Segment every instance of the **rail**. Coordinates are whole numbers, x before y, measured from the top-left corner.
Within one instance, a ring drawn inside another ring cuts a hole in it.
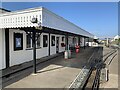
[[[99,88],[100,75],[102,67],[102,65],[108,58],[109,57],[114,54],[117,50],[113,50],[108,53],[102,56],[98,56],[100,55],[100,51],[97,52],[98,55],[96,57],[98,58],[94,58],[98,60],[102,58],[103,56],[104,58],[103,62],[101,59],[101,61],[96,63],[96,61],[95,63],[94,61],[90,63],[94,65],[90,66],[93,68],[91,69],[90,70],[87,76],[86,75],[86,79],[83,79],[86,81],[82,83],[84,83],[84,85],[80,88],[83,90],[84,90],[88,87],[87,86],[88,83],[93,71],[94,71],[95,69],[96,73],[93,79],[94,79],[92,82],[91,86],[88,85],[90,88],[90,89],[94,90],[98,90]],[[111,61],[110,59],[109,64]],[[116,53],[115,55],[113,57],[115,57]],[[114,58],[110,58],[112,59]],[[96,67],[93,67],[94,66]]]
[[[113,55],[117,50],[112,50],[112,51],[104,55],[103,57],[105,57],[102,63],[101,61],[100,63],[96,64],[96,68],[95,66],[96,70],[96,72],[95,77],[93,81],[92,88],[90,89],[94,90],[98,90],[99,88],[100,75],[102,67],[103,62],[104,62],[104,64],[106,60],[112,55],[114,56],[112,57],[111,57],[110,61],[107,63],[110,64],[112,60],[116,55],[117,54]],[[90,74],[88,78],[87,76],[88,80],[91,76]],[[87,88],[85,87],[86,85],[82,88]],[[87,81],[86,83],[88,83]],[[91,72],[92,72],[92,71],[91,70]]]
[[[93,69],[91,65],[93,63],[91,62],[95,60],[94,56],[95,58],[96,54],[97,51],[98,53],[99,49],[100,48],[95,48],[94,52],[93,53],[89,59],[88,62],[88,66],[84,66],[84,67],[81,71],[77,76],[73,82],[71,84],[68,89],[71,90],[78,90],[83,87],[84,87],[84,82],[85,84],[88,78],[85,77],[89,77],[90,73],[91,75],[92,69]],[[89,65],[90,63],[90,67]],[[96,58],[97,58],[98,57],[96,57]]]

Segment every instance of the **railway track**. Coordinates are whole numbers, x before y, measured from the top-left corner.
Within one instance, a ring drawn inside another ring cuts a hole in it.
[[[85,65],[84,67],[81,71],[77,76],[70,86],[69,87],[68,89],[71,90],[78,90],[82,88],[83,87],[84,87],[85,82],[86,84],[87,78],[85,77],[90,77],[90,76],[92,72],[93,66],[91,65],[93,65],[92,61],[93,61],[98,57],[97,54],[98,53],[100,48],[95,48],[93,53],[89,59],[87,65],[86,63],[86,67]]]
[[[95,48],[94,52],[88,61],[88,66],[87,64],[81,72],[80,72],[76,78],[72,83],[69,88],[69,90],[84,90],[88,89],[93,90],[97,90],[99,89],[99,85],[100,79],[101,70],[106,61],[109,57],[113,55],[112,60],[114,56],[115,57],[116,56],[112,54],[114,54],[117,50],[116,49],[112,50],[104,55],[103,55],[102,51],[101,53],[102,48]],[[111,60],[109,62],[110,64]]]
[[[108,65],[110,64],[112,60],[117,54],[115,54],[117,50],[115,50],[117,49],[113,50],[108,53],[104,55],[103,54],[104,60],[96,64],[96,65],[92,70],[91,68],[90,74],[87,78],[86,76],[87,79],[84,85],[81,89],[84,90],[88,89],[88,88],[92,90],[98,90],[99,88],[100,76],[101,70],[103,66],[104,62],[107,66]],[[110,56],[111,58],[108,63],[105,63]],[[103,56],[101,56],[97,59],[101,59],[99,58]],[[112,55],[113,55],[113,56],[112,57]]]

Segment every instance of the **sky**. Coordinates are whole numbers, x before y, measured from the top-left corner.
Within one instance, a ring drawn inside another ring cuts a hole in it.
[[[85,30],[93,34],[98,37],[113,37],[118,34],[118,3],[116,2],[5,2],[3,3],[2,4],[2,8],[4,8],[12,11],[24,9],[38,7],[42,6],[55,13],[58,15],[59,15],[71,22]]]

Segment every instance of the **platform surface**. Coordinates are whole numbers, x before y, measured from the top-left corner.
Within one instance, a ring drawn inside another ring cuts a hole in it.
[[[37,75],[35,75],[31,74],[26,77],[23,78],[14,83],[11,84],[6,87],[7,88],[67,88],[72,82],[80,72],[83,67],[84,66],[85,66],[88,60],[92,54],[93,52],[93,48],[85,48],[87,49],[82,49],[79,54],[72,53],[72,58],[70,59],[65,60],[63,57],[64,56],[57,57],[52,60],[49,61],[38,65],[37,68]],[[15,77],[14,79],[16,79]]]

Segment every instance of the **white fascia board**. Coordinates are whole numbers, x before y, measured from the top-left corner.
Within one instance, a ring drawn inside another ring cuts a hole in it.
[[[70,32],[76,34],[77,34],[88,37],[93,38],[95,38],[93,37],[95,36],[90,33],[84,30],[72,23],[62,17],[61,17],[50,11],[45,8],[42,8],[42,26],[43,26],[56,29],[63,31]]]

